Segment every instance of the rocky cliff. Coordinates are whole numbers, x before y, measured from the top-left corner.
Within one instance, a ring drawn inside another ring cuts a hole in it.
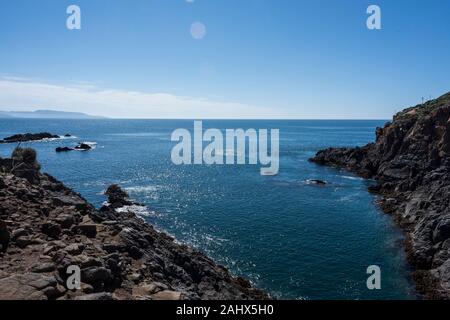
[[[0,299],[149,299],[158,300],[195,299],[268,299],[266,294],[252,287],[248,281],[231,276],[227,270],[204,255],[186,246],[177,243],[170,236],[159,232],[136,216],[131,209],[135,206],[118,186],[111,186],[107,192],[109,202],[98,211],[79,195],[49,175],[40,173],[32,150],[19,150],[14,160],[0,158]],[[80,267],[81,282],[80,289],[68,290],[67,281],[72,273],[67,271],[69,266]]]
[[[365,178],[374,178],[378,183],[373,187],[369,190],[380,195],[380,204],[384,211],[392,215],[406,233],[406,248],[409,260],[415,268],[414,277],[417,282],[418,291],[428,298],[443,299],[450,299],[450,93],[439,98],[405,110],[395,115],[392,122],[387,123],[383,128],[376,128],[376,141],[363,147],[351,148],[332,148],[318,152],[311,161],[323,165],[329,165],[347,169]]]

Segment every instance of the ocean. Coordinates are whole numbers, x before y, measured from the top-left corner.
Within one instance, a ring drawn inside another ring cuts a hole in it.
[[[316,165],[307,161],[319,150],[332,146],[361,146],[375,139],[375,127],[384,125],[384,121],[285,120],[203,120],[203,128],[234,129],[280,129],[280,163],[279,174],[275,176],[260,176],[260,165],[174,165],[171,160],[171,151],[176,142],[171,141],[171,133],[178,128],[193,129],[193,120],[58,120],[0,119],[0,138],[18,133],[48,132],[61,135],[69,133],[76,137],[51,141],[29,142],[21,145],[36,148],[43,169],[83,195],[88,200],[98,207],[106,200],[102,193],[111,183],[117,183],[125,188],[133,199],[148,206],[149,211],[141,213],[143,218],[157,228],[174,236],[178,241],[188,244],[205,253],[227,267],[236,275],[244,276],[257,286],[282,299],[412,299],[416,298],[402,246],[403,240],[402,234],[389,217],[377,208],[376,197],[368,193],[367,188],[373,181],[364,180],[346,171]],[[366,285],[367,267],[375,264],[381,268],[381,290],[369,290]],[[94,142],[96,149],[86,152],[55,153],[57,146],[74,146],[79,142]],[[8,157],[15,145],[0,144],[0,157]],[[329,182],[324,187],[306,183],[307,179],[320,179]]]

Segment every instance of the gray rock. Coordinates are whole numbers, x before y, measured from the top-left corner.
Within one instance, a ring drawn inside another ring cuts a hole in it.
[[[72,244],[71,244],[64,249],[67,252],[72,255],[76,255],[74,256],[81,254],[85,248],[86,247],[82,244],[74,243]]]
[[[24,236],[28,236],[30,233],[27,229],[23,228],[18,228],[13,231],[11,235],[11,239],[14,240],[20,237]]]
[[[45,273],[54,271],[56,268],[54,263],[50,262],[44,262],[36,265],[31,268],[31,271],[35,273]]]

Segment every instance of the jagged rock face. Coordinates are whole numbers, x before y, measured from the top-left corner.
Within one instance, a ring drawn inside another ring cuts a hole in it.
[[[128,194],[120,188],[117,184],[112,184],[114,185],[109,186],[106,191],[105,194],[108,198],[109,203],[113,208],[117,208],[133,204],[128,200]]]
[[[407,109],[395,115],[393,121],[376,130],[376,142],[360,148],[332,148],[318,152],[311,161],[321,164],[345,168],[367,178],[375,178],[379,184],[369,189],[382,195],[380,202],[382,208],[393,216],[407,234],[407,249],[409,260],[417,269],[414,273],[418,282],[418,290],[431,298],[450,298],[450,97],[450,93],[437,99],[418,106]]]
[[[105,206],[97,210],[80,196],[49,175],[37,173],[39,180],[31,182],[24,178],[10,173],[0,173],[0,299],[73,299],[88,300],[133,299],[268,299],[266,294],[254,288],[245,280],[231,276],[225,268],[216,264],[206,256],[188,247],[176,243],[173,238],[159,232],[139,218],[132,212],[125,210],[116,211],[120,203],[132,204],[126,193],[117,186],[109,187],[109,199],[115,201],[117,207]],[[81,290],[68,290],[66,283],[69,276],[66,269],[70,266],[79,266],[81,273]]]

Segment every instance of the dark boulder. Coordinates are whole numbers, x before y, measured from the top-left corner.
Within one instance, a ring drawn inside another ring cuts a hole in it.
[[[128,200],[129,196],[128,193],[121,189],[121,187],[116,184],[112,184],[114,185],[109,186],[104,194],[108,196],[108,201],[111,205],[113,207],[121,207],[125,206],[133,204],[132,203],[132,202]]]
[[[48,223],[44,223],[41,227],[42,232],[48,236],[55,239],[58,239],[62,231],[62,230],[61,226],[57,223],[53,222],[46,222]]]
[[[29,183],[34,184],[38,184],[40,181],[39,168],[38,168],[34,165],[32,165],[24,163],[21,163],[17,165],[11,170],[11,173],[18,177],[26,179]]]
[[[88,267],[90,268],[83,269],[81,272],[81,278],[82,282],[90,284],[94,284],[100,282],[106,282],[111,280],[112,278],[111,272],[110,270],[103,267]]]
[[[309,184],[322,185],[326,185],[327,183],[326,181],[317,179],[308,179],[306,182]]]
[[[84,235],[90,238],[95,238],[97,234],[97,226],[94,224],[81,224],[75,227],[75,231],[80,234]]]
[[[54,150],[59,153],[62,152],[67,152],[72,151],[75,149],[68,147],[58,147]]]
[[[60,215],[54,220],[64,229],[68,229],[74,225],[76,220],[74,216],[71,214],[64,214],[64,213]]]
[[[30,235],[30,231],[25,228],[18,228],[13,231],[11,235],[11,239],[14,240],[18,239],[18,238]]]

